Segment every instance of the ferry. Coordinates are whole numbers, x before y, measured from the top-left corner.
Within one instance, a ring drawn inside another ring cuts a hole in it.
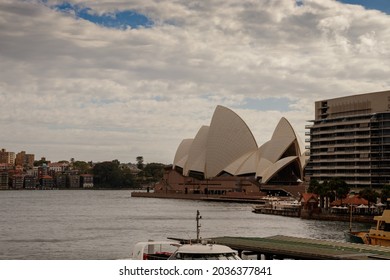
[[[200,226],[199,221],[201,218],[199,211],[197,211],[196,222],[197,220],[197,237],[195,242],[189,241],[189,244],[184,244],[177,241],[154,241],[138,242],[134,247],[131,257],[134,260],[241,260],[236,251],[227,246],[213,243],[207,243],[207,240],[200,240]]]
[[[377,221],[376,227],[372,228],[368,231],[360,231],[356,232],[352,231],[345,232],[345,237],[348,242],[357,243],[361,243],[371,245],[390,246],[390,197],[387,201],[386,206],[381,216],[375,216],[373,220]]]

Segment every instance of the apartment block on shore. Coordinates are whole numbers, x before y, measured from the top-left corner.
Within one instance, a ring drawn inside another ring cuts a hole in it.
[[[390,91],[383,91],[323,100],[315,102],[315,119],[305,128],[309,129],[307,141],[310,145],[305,148],[310,149],[310,157],[305,170],[307,178],[325,181],[335,177],[343,179],[353,189],[359,190],[367,187],[380,188],[390,183]]]

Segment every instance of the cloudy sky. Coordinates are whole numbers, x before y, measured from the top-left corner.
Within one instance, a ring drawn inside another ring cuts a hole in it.
[[[89,161],[100,161],[117,159],[122,162],[135,162],[136,156],[143,156],[146,162],[172,163],[176,149],[182,139],[194,137],[201,125],[209,125],[215,106],[222,105],[234,110],[247,124],[252,131],[259,145],[269,140],[280,118],[286,116],[303,140],[307,121],[314,118],[314,102],[318,100],[390,89],[390,1],[386,0],[299,0],[218,0],[200,1],[178,0],[114,0],[86,1],[0,0],[0,147],[14,152],[25,151],[53,161],[74,159]]]

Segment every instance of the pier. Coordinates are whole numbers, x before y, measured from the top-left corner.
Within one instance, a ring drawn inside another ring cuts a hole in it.
[[[361,244],[337,242],[333,241],[312,239],[278,235],[276,236],[262,238],[256,237],[218,237],[208,239],[213,242],[231,247],[233,249],[238,251],[240,255],[254,255],[258,259],[284,259],[307,260],[372,260],[376,259],[383,260],[390,260],[390,247],[376,246]]]

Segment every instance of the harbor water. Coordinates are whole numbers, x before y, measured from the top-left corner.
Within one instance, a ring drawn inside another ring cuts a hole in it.
[[[127,190],[114,191],[110,190],[48,190],[44,191],[0,191],[0,260],[53,260],[57,259],[70,260],[105,260],[129,258],[134,244],[139,241],[145,241],[149,239],[163,240],[169,237],[196,238],[196,224],[195,219],[197,209],[201,214],[201,238],[227,236],[264,237],[282,235],[330,240],[344,242],[344,231],[350,227],[348,222],[305,220],[299,218],[258,214],[252,213],[252,205],[241,203],[213,202],[190,200],[143,198],[131,197],[131,192]],[[362,224],[354,224],[354,229],[367,229],[370,225]]]

